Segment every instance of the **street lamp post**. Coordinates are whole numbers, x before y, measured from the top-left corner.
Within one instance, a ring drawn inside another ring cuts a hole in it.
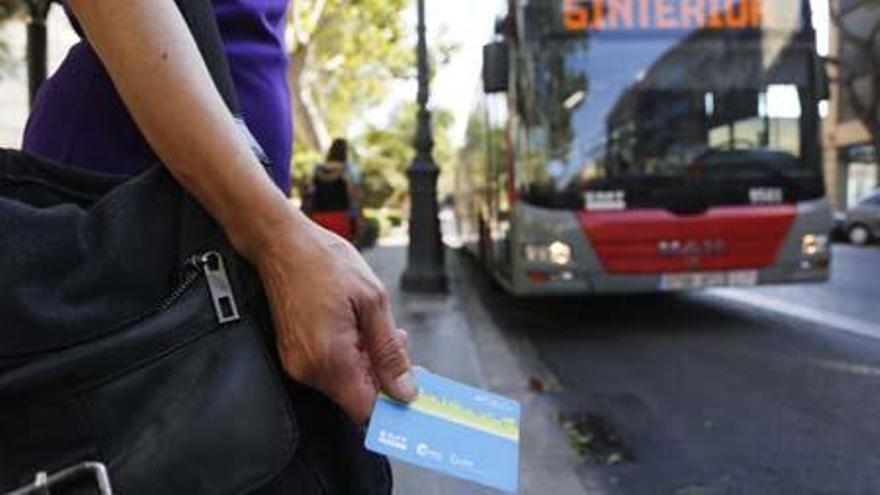
[[[418,122],[415,142],[417,154],[408,171],[410,189],[411,207],[409,231],[408,264],[402,278],[402,289],[407,292],[426,293],[441,293],[447,290],[447,280],[444,263],[444,256],[438,216],[437,185],[439,170],[434,161],[432,155],[434,144],[431,127],[431,114],[427,107],[429,98],[429,63],[426,36],[425,9],[425,0],[417,0],[418,14],[418,46],[417,50],[418,68]]]
[[[29,89],[30,104],[33,105],[37,92],[47,76],[47,49],[47,35],[46,20],[53,0],[26,0],[29,12],[29,20],[27,26],[27,54]]]

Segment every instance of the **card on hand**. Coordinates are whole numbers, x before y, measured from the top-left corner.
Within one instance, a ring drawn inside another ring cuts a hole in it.
[[[366,447],[372,451],[395,459],[512,493],[517,490],[521,407],[518,402],[496,394],[458,383],[431,373],[421,368],[414,368],[420,391],[419,399],[407,406],[382,395],[378,400],[373,412],[366,438]]]

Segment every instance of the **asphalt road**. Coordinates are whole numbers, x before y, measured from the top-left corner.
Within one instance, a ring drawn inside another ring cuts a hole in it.
[[[835,248],[834,280],[829,284],[678,295],[516,300],[488,286],[472,262],[468,270],[483,306],[509,338],[528,341],[561,385],[556,402],[560,413],[577,417],[587,414],[620,438],[624,461],[609,466],[588,455],[578,469],[586,487],[599,479],[614,492],[638,494],[733,494],[880,493],[880,248],[859,249],[843,246]]]

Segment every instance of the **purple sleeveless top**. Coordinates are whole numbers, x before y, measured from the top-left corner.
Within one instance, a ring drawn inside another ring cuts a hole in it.
[[[58,70],[41,88],[28,122],[23,139],[23,150],[91,170],[113,174],[135,175],[155,163],[157,159],[133,122],[96,54],[87,42],[82,41],[73,47]],[[292,148],[292,115],[287,79],[287,59],[284,33],[288,0],[213,0],[219,26],[245,122],[270,159],[273,165],[272,175],[275,182],[286,193],[290,187],[290,164]]]

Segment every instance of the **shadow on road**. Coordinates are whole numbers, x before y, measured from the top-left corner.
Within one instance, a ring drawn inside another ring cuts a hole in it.
[[[452,254],[479,302],[508,339],[527,343],[562,385],[557,404],[564,418],[600,418],[619,434],[632,460],[615,466],[583,462],[583,478],[601,478],[624,493],[875,493],[880,483],[880,450],[880,423],[873,412],[880,410],[880,342],[833,330],[819,322],[807,322],[699,293],[626,296],[592,296],[519,299],[494,288],[475,260],[461,252]],[[810,305],[814,299],[810,287],[793,286],[787,289],[800,304]],[[590,434],[572,422],[576,434],[586,438]]]
[[[481,302],[500,327],[513,332],[540,331],[542,338],[569,337],[575,332],[587,340],[592,338],[599,339],[612,335],[619,336],[656,333],[671,334],[694,334],[725,331],[735,328],[741,331],[749,331],[748,318],[740,313],[685,294],[589,295],[525,298],[512,296],[490,281],[488,275],[474,258],[461,250],[453,252],[463,267],[464,275],[476,290]]]

